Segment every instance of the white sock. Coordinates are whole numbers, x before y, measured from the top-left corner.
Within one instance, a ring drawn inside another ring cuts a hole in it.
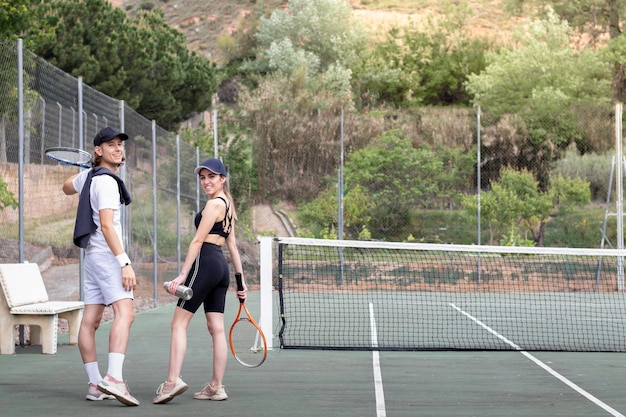
[[[123,365],[125,357],[125,354],[119,353],[108,353],[108,374],[114,378],[119,381],[123,381]]]
[[[97,360],[96,362],[85,363],[84,366],[86,372],[89,380],[90,385],[91,384],[98,384],[102,379],[101,373],[100,373],[98,365],[98,364]]]

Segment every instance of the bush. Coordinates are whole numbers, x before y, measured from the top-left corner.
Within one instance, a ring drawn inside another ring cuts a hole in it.
[[[552,174],[561,175],[566,178],[582,178],[590,183],[591,200],[598,202],[606,202],[607,194],[611,172],[611,162],[612,154],[608,153],[600,154],[590,153],[582,155],[573,150],[569,150],[564,158],[558,161]],[[615,175],[613,175],[613,187],[615,183]]]

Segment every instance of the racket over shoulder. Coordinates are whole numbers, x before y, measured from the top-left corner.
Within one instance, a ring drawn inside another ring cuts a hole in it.
[[[78,148],[66,147],[53,147],[45,150],[46,156],[50,159],[63,164],[78,166],[84,168],[91,168],[92,156],[87,152]]]

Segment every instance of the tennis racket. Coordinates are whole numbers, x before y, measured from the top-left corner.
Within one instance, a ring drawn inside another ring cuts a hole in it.
[[[91,168],[92,156],[87,152],[80,149],[68,147],[53,147],[45,150],[46,156],[50,159],[64,164],[78,166],[84,168]]]
[[[260,366],[265,361],[267,354],[267,346],[265,337],[261,329],[250,314],[245,304],[245,300],[241,299],[238,313],[229,331],[229,343],[231,352],[236,360],[242,365],[246,367],[253,368]],[[241,274],[235,274],[238,290],[242,292],[243,288]]]

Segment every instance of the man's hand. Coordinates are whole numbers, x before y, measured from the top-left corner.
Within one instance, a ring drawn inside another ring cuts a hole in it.
[[[125,290],[128,291],[135,290],[137,283],[135,273],[133,269],[132,265],[127,265],[121,268],[122,272],[122,284]]]

